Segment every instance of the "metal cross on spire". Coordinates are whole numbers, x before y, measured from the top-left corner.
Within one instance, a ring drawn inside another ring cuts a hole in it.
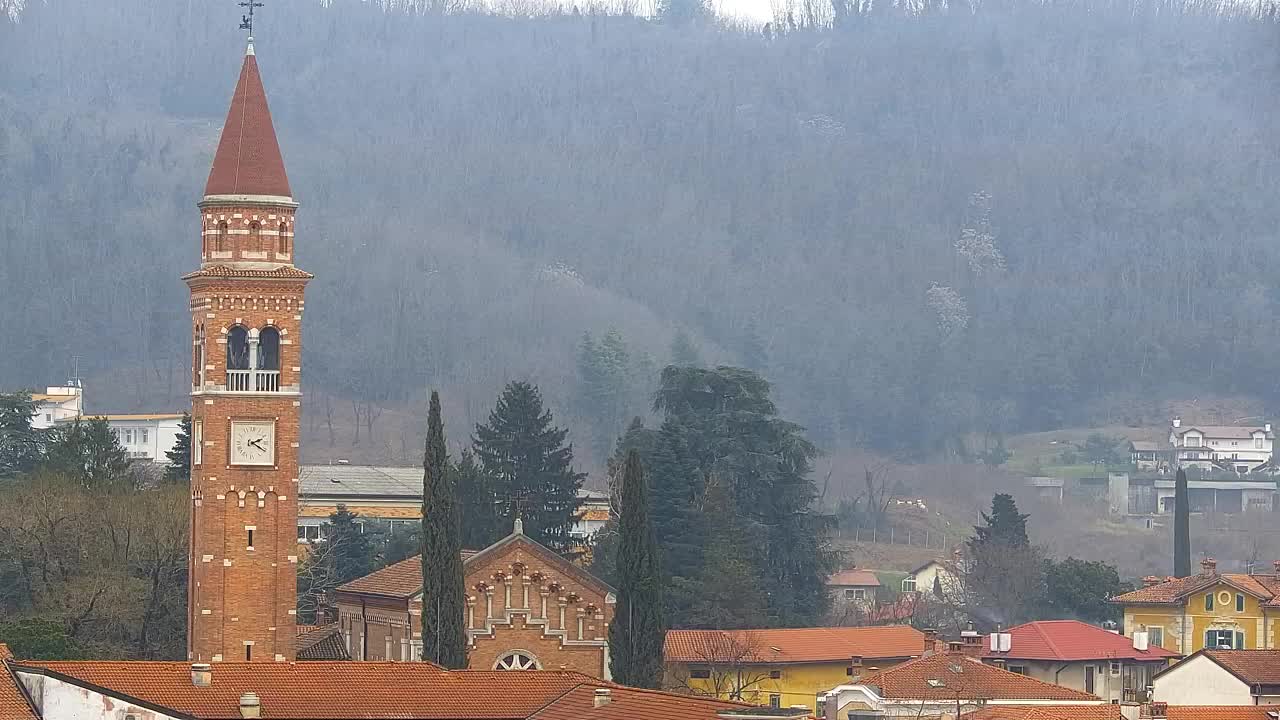
[[[254,9],[258,7],[263,7],[263,3],[255,0],[245,0],[238,3],[241,8],[248,8],[248,15],[242,15],[242,21],[239,28],[248,31],[250,40],[252,40],[253,34]]]

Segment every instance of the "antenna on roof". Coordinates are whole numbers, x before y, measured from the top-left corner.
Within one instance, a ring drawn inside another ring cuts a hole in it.
[[[253,37],[253,25],[255,8],[259,7],[263,7],[263,3],[255,0],[245,0],[238,3],[240,7],[248,8],[248,15],[242,15],[242,20],[240,25],[240,29],[247,30],[249,35],[249,41],[252,45]]]

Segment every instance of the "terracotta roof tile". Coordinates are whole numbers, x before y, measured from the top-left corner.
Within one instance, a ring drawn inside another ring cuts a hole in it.
[[[1205,650],[1201,652],[1248,684],[1280,685],[1280,650]]]
[[[732,709],[743,709],[745,705],[720,700],[601,684],[610,688],[610,702],[599,708],[594,707],[596,685],[583,685],[568,692],[532,716],[529,720],[716,720],[720,711]]]
[[[246,53],[205,189],[205,195],[265,195],[291,197],[291,192],[255,56],[251,50]]]
[[[829,577],[826,584],[829,586],[852,586],[877,587],[881,585],[878,578],[872,571],[859,569],[849,569],[834,574]]]
[[[1012,700],[1099,700],[1094,695],[1044,682],[1022,675],[986,665],[975,659],[956,653],[937,653],[862,678],[858,684],[878,686],[881,697],[914,700],[954,700],[958,689],[966,699]]]
[[[18,685],[17,681],[10,673],[8,669],[8,662],[13,658],[7,644],[0,643],[0,720],[37,720],[37,716],[27,701],[25,695]]]
[[[988,706],[963,716],[964,720],[1122,720],[1121,706],[1117,704],[1103,704],[1099,705],[1042,705],[1038,706],[1010,705]]]
[[[1166,708],[1165,719],[1170,720],[1275,720],[1280,712],[1280,706],[1274,705],[1244,706],[1175,706],[1171,705]]]
[[[1007,630],[1011,637],[1010,651],[1006,652],[984,652],[984,658],[998,658],[1064,661],[1124,659],[1158,661],[1179,656],[1155,645],[1144,651],[1135,650],[1131,639],[1090,624],[1074,620],[1033,621]]]
[[[1220,582],[1230,585],[1261,599],[1271,606],[1280,606],[1280,577],[1273,575],[1224,573],[1211,575],[1198,574],[1178,579],[1173,579],[1126,593],[1113,598],[1112,602],[1120,604],[1174,604],[1191,594]]]
[[[856,655],[866,658],[907,658],[920,656],[925,649],[924,634],[908,626],[900,626],[804,628],[745,630],[672,630],[667,633],[664,650],[665,659],[669,662],[707,663],[711,662],[742,661],[768,664],[845,661]]]
[[[490,671],[448,671],[428,663],[353,662],[215,663],[210,687],[196,687],[191,684],[189,664],[177,662],[133,662],[87,661],[83,662],[30,662],[15,666],[111,690],[114,694],[205,720],[239,720],[239,695],[251,691],[261,697],[263,716],[280,720],[307,720],[317,718],[362,718],[369,720],[412,718],[419,720],[514,720],[526,718],[581,684],[597,686],[602,682],[578,673],[561,671],[510,672]]]
[[[322,626],[310,627],[304,633],[303,626],[299,626],[299,631],[295,649],[297,659],[310,661],[327,660],[351,660],[350,655],[347,651],[337,623]]]
[[[310,279],[314,277],[311,273],[300,270],[292,266],[281,266],[270,270],[237,268],[224,265],[211,265],[187,274],[181,278],[185,280],[203,277],[234,278],[271,278],[294,279]]]

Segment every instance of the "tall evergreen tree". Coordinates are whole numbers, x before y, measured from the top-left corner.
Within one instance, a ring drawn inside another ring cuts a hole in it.
[[[999,493],[993,496],[990,515],[981,512],[982,525],[975,526],[975,535],[971,541],[971,545],[1001,545],[1011,547],[1026,547],[1029,543],[1026,528],[1026,520],[1030,515],[1020,513],[1012,496],[1005,493]]]
[[[493,480],[478,463],[473,449],[465,448],[452,468],[460,514],[464,520],[461,525],[461,546],[470,550],[482,550],[511,532],[511,528],[500,512],[501,505],[496,493]]]
[[[659,557],[653,527],[650,521],[647,484],[638,450],[632,449],[627,453],[622,482],[622,502],[619,520],[619,544],[616,563],[618,589],[614,620],[609,628],[610,666],[614,680],[625,685],[646,688],[660,688],[663,671],[663,650],[666,628]]]
[[[615,451],[606,463],[606,472],[611,500],[610,516],[604,527],[594,534],[590,566],[592,574],[610,584],[616,586],[618,582],[616,567],[619,543],[619,504],[623,496],[623,480],[628,457],[631,451],[636,450],[643,462],[652,457],[653,446],[656,441],[657,433],[645,427],[641,417],[635,417],[624,434],[618,438]],[[648,493],[649,476],[646,472],[646,490]]]
[[[1174,576],[1181,578],[1191,576],[1191,558],[1189,520],[1190,515],[1188,485],[1185,471],[1180,468],[1176,473],[1175,488],[1174,551]]]
[[[770,607],[769,582],[764,574],[766,566],[764,548],[760,547],[758,527],[754,533],[738,514],[731,489],[723,477],[713,477],[708,483],[702,502],[705,509],[703,520],[707,524],[706,549],[702,556],[703,565],[694,588],[681,587],[687,580],[676,579],[677,588],[698,593],[700,601],[689,608],[686,621],[689,626],[713,629],[756,628],[776,624],[775,613]]]
[[[130,471],[128,455],[104,417],[94,417],[87,420],[78,419],[52,432],[47,447],[45,461],[50,469],[76,480],[83,487],[91,490],[108,491],[136,487],[136,479]]]
[[[462,669],[468,665],[464,623],[465,611],[464,575],[461,558],[460,517],[453,476],[448,460],[439,397],[434,390],[430,397],[424,464],[422,521],[422,551],[421,555],[423,586],[422,615],[423,659],[451,669]]]
[[[577,519],[581,504],[578,493],[585,475],[573,470],[573,446],[565,444],[566,430],[554,426],[552,414],[544,408],[538,388],[528,382],[514,381],[506,386],[486,424],[477,425],[473,443],[474,450],[482,468],[493,479],[495,500],[503,504],[509,528],[515,504],[520,504],[525,534],[559,553],[570,554],[575,545],[569,534]]]
[[[166,453],[168,460],[165,470],[165,480],[172,482],[189,482],[191,467],[191,435],[192,423],[190,413],[184,412],[176,439],[174,447]]]
[[[323,528],[325,542],[332,567],[331,576],[335,587],[373,572],[377,567],[377,551],[372,534],[365,532],[357,516],[340,503]]]
[[[33,470],[42,458],[42,440],[41,433],[33,428],[32,421],[36,413],[36,406],[27,392],[0,394],[0,478],[13,477]]]

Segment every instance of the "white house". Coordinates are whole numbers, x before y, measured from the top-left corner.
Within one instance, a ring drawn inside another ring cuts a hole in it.
[[[30,396],[36,407],[36,412],[32,420],[32,427],[36,429],[47,429],[52,427],[59,421],[73,419],[80,416],[83,410],[83,395],[82,388],[78,386],[55,386],[46,388],[45,393],[34,393]]]
[[[1201,650],[1154,676],[1153,681],[1153,701],[1173,705],[1226,705],[1235,706],[1280,704],[1280,650]]]
[[[1251,472],[1271,463],[1274,437],[1271,422],[1258,426],[1230,426],[1184,425],[1180,418],[1174,418],[1170,430],[1169,442],[1173,452],[1175,463],[1183,467],[1193,467],[1205,470],[1221,469],[1242,473]]]
[[[160,464],[168,464],[167,452],[171,451],[176,444],[181,428],[182,414],[111,414],[107,415],[92,415],[87,417],[100,417],[106,420],[130,459],[148,461]],[[73,417],[60,420],[61,424],[74,421]]]

